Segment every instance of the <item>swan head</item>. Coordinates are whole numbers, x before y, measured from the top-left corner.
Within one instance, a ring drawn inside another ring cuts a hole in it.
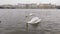
[[[29,16],[34,16],[35,14],[34,13],[30,13]]]

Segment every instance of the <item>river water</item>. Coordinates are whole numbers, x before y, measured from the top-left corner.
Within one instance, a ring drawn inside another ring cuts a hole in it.
[[[60,31],[60,10],[59,9],[0,9],[0,21],[2,22],[0,23],[0,34],[46,34],[46,32],[49,32],[47,34],[50,33],[50,34],[54,33],[54,34],[57,34],[58,33],[59,34],[59,31]],[[37,27],[35,27],[34,26],[32,27],[32,25],[29,24],[28,26],[28,29],[27,29],[27,27],[26,27],[26,15],[28,15],[29,13],[35,13],[35,14],[37,17],[41,18],[42,20],[41,20],[41,23]],[[28,30],[28,31],[27,31]],[[42,32],[41,31],[42,31]]]

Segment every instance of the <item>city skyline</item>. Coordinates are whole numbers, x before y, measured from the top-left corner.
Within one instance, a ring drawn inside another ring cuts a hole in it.
[[[28,4],[33,3],[39,4],[39,3],[43,4],[46,3],[44,4],[48,3],[46,4],[50,3],[53,4],[60,5],[60,1],[59,3],[60,0],[0,0],[0,5],[5,4],[13,4],[14,5],[18,3],[23,3],[27,4],[28,2]]]

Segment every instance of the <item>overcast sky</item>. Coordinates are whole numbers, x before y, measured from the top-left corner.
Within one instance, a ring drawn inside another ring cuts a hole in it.
[[[58,5],[60,5],[60,0],[0,0],[0,4],[12,4],[23,3],[38,3],[36,4],[43,3],[50,3]]]

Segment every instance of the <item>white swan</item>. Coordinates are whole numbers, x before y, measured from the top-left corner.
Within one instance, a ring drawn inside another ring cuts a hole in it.
[[[35,24],[40,22],[42,20],[38,18],[40,17],[35,17],[35,16],[29,21],[26,22],[30,24]],[[28,14],[31,16],[33,16],[33,13]]]
[[[27,22],[30,24],[35,24],[40,22],[42,20],[37,17],[33,17],[30,21]]]

